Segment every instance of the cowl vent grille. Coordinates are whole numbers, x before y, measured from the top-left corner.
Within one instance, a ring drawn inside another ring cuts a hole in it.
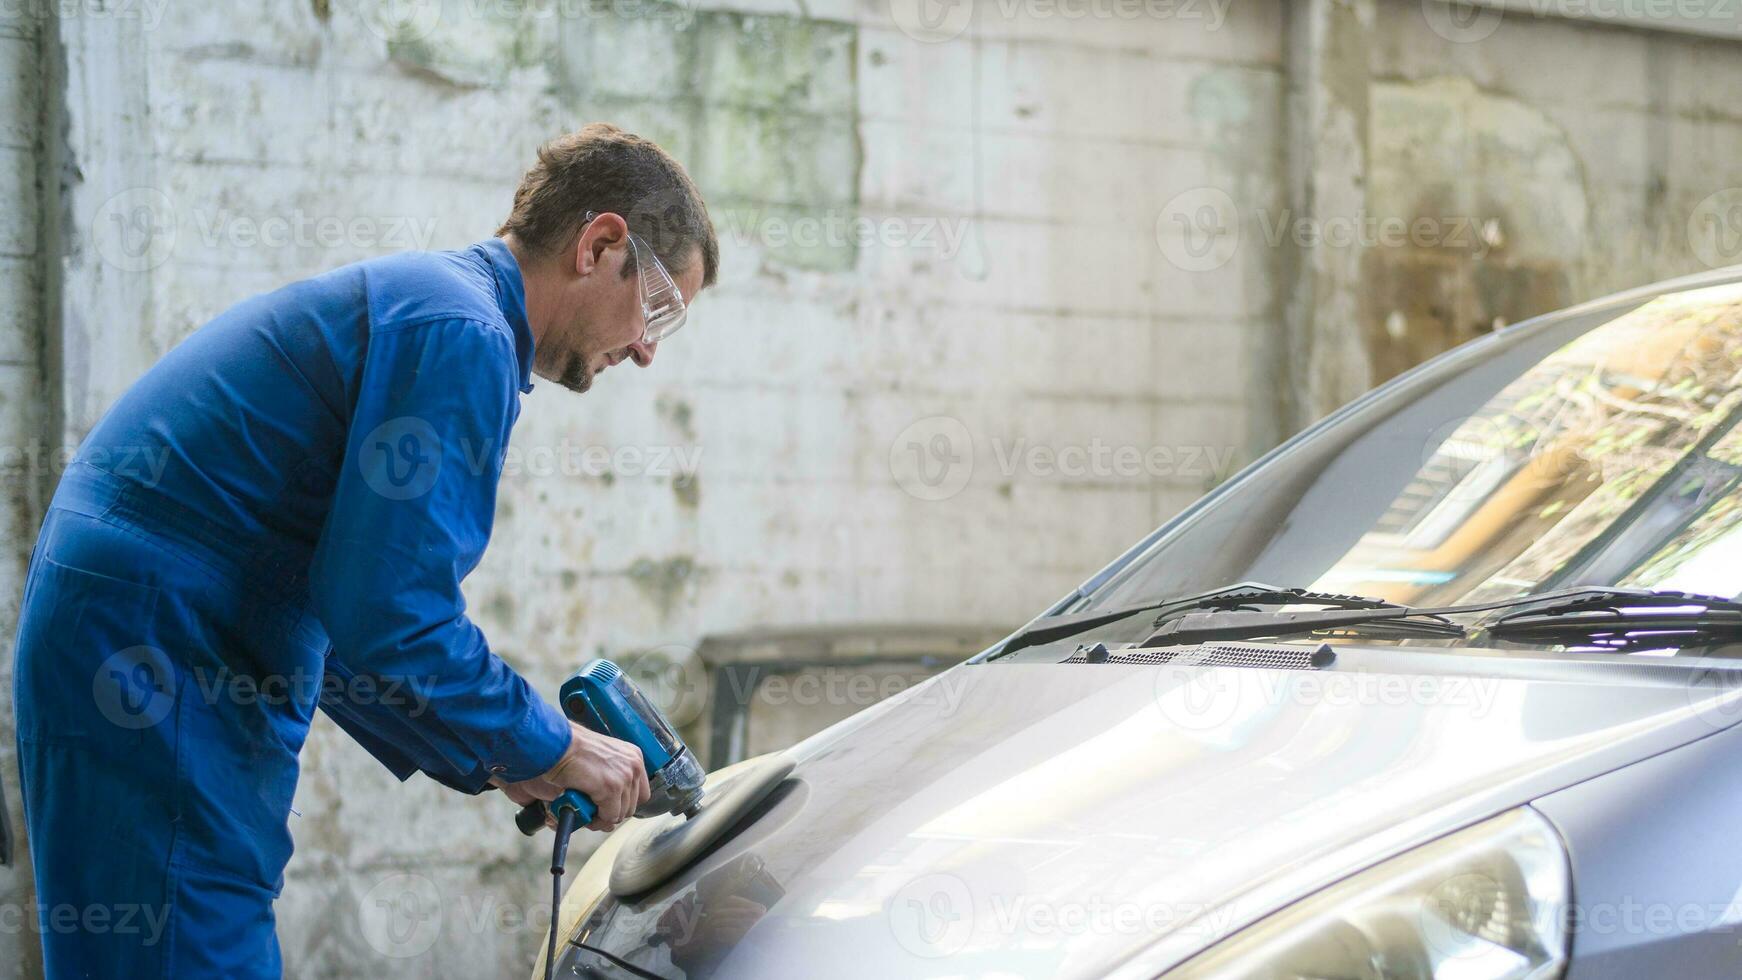
[[[1101,644],[1079,649],[1063,663],[1084,664],[1099,663],[1257,668],[1262,669],[1317,670],[1330,666],[1336,659],[1335,650],[1327,643],[1313,649],[1296,646],[1233,643],[1211,643],[1167,650],[1111,651]]]

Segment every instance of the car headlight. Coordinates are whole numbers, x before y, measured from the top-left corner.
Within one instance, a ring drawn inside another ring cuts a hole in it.
[[[1422,846],[1337,883],[1233,935],[1166,974],[1167,980],[1417,980],[1507,980],[1557,977],[1564,970],[1568,946],[1563,917],[1570,897],[1570,871],[1564,847],[1548,820],[1526,806]]]

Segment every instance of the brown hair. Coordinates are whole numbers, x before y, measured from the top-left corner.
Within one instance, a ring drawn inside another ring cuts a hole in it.
[[[693,249],[699,249],[703,266],[703,287],[715,283],[719,258],[718,240],[701,195],[681,165],[655,143],[605,123],[592,123],[575,132],[554,139],[539,148],[537,161],[523,176],[515,193],[511,211],[496,235],[511,233],[535,257],[545,258],[572,246],[588,212],[617,213],[648,244],[675,275],[687,269]],[[632,250],[624,274],[633,270]]]

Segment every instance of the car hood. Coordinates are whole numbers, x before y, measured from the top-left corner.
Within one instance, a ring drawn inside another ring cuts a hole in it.
[[[570,894],[577,943],[660,977],[1091,975],[1152,976],[1231,932],[1341,877],[1459,827],[1622,765],[1714,733],[1737,720],[1736,673],[1639,659],[1346,649],[1324,670],[1166,664],[981,664],[959,666],[788,751],[796,771],[735,835],[656,892],[627,902],[603,894],[598,884],[615,851],[608,840]]]

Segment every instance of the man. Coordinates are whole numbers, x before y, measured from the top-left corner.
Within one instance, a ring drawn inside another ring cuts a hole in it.
[[[719,247],[699,194],[681,167],[654,144],[598,123],[541,148],[497,237],[456,252],[406,254],[358,263],[241,303],[193,333],[122,396],[82,445],[56,492],[32,557],[19,629],[14,690],[25,805],[48,975],[110,977],[278,976],[281,968],[272,908],[292,846],[287,822],[301,748],[316,704],[402,780],[418,770],[464,793],[497,786],[517,805],[579,788],[599,804],[595,830],[616,827],[650,794],[637,749],[571,724],[495,654],[465,613],[459,582],[478,563],[489,536],[503,451],[533,373],[577,392],[624,359],[644,367],[716,273]],[[103,912],[105,928],[69,927],[50,913],[59,906]],[[392,820],[392,802],[360,802]]]

